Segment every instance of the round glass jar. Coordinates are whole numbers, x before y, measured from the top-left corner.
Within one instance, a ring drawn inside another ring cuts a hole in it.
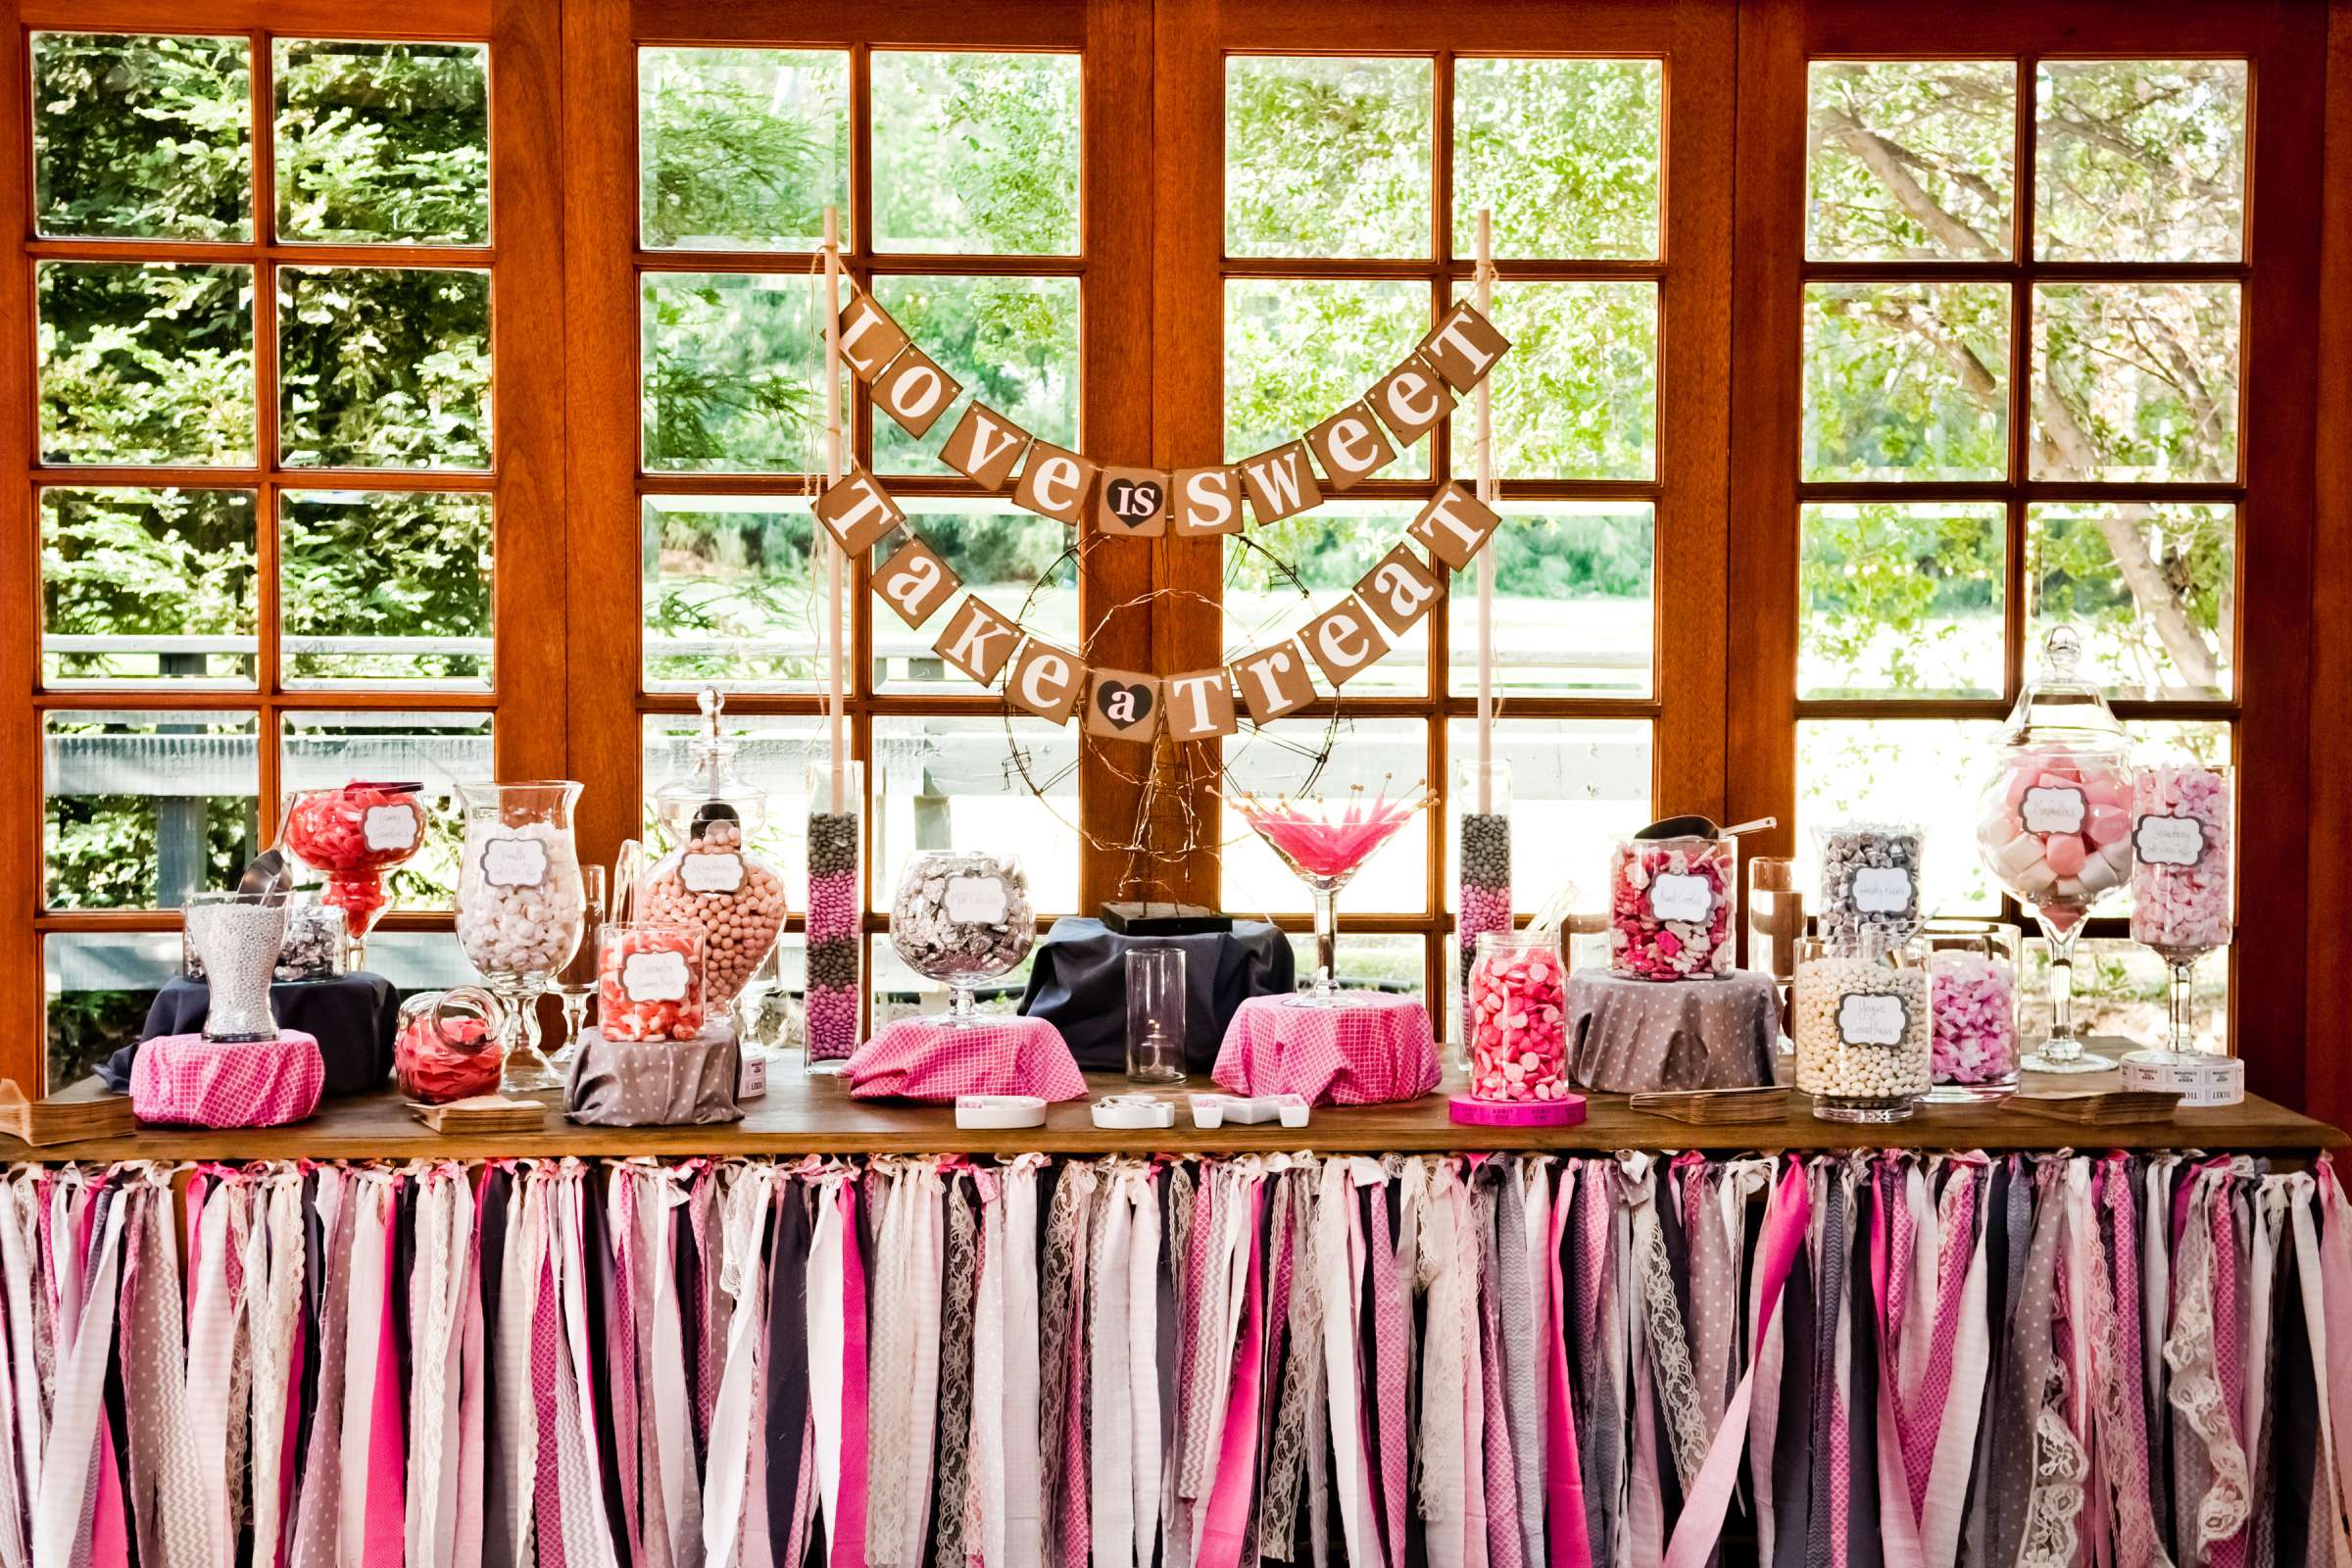
[[[1017,857],[1001,858],[979,852],[926,852],[911,857],[903,872],[892,911],[891,940],[898,956],[918,974],[951,987],[951,1010],[935,1021],[958,1025],[977,1021],[973,987],[1011,970],[1027,956],[1036,936],[1027,881]]]

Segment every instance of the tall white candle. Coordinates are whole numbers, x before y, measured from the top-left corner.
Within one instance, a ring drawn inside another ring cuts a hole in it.
[[[845,683],[842,640],[845,589],[845,553],[828,528],[815,530],[825,543],[828,581],[826,650],[831,779],[830,812],[846,810]],[[842,414],[840,392],[842,358],[840,338],[840,263],[837,208],[824,209],[825,283],[825,362],[824,382],[826,471],[829,486],[844,476]]]
[[[1495,589],[1495,548],[1492,539],[1478,557],[1478,613],[1477,804],[1480,814],[1491,813],[1494,710],[1493,638]],[[1478,491],[1481,502],[1492,508],[1496,500],[1493,455],[1492,377],[1481,379],[1476,388]],[[1492,264],[1491,208],[1482,207],[1477,212],[1474,291],[1475,305],[1483,316],[1492,316]]]

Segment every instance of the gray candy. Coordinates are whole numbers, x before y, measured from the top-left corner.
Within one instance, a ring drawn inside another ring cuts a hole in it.
[[[1466,813],[1459,823],[1460,874],[1463,882],[1488,889],[1508,889],[1511,881],[1511,844],[1509,818],[1501,813]]]
[[[1920,880],[1923,864],[1923,837],[1917,829],[1850,826],[1827,830],[1820,838],[1822,871],[1820,905],[1816,912],[1821,936],[1832,943],[1855,943],[1865,929],[1878,928],[1905,940],[1920,927]],[[1907,884],[1905,895],[1891,898],[1888,890]],[[1872,871],[1902,875],[1864,876]]]

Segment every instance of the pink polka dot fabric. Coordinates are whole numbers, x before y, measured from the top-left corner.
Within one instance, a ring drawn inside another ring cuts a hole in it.
[[[134,1116],[141,1122],[213,1128],[271,1127],[301,1121],[317,1113],[325,1079],[323,1059],[316,1037],[299,1031],[281,1030],[276,1040],[265,1042],[211,1042],[195,1034],[158,1037],[141,1044],[132,1066],[129,1085]]]
[[[1244,1002],[1229,1026],[1211,1075],[1219,1085],[1241,1096],[1299,1094],[1312,1104],[1369,1104],[1410,1100],[1436,1090],[1442,1077],[1431,1022],[1420,1001],[1374,992],[1348,992],[1337,1007],[1297,1006],[1281,997],[1254,997]]]

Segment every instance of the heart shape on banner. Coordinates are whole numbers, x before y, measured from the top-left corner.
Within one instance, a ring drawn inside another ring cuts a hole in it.
[[[1104,680],[1098,685],[1095,695],[1096,706],[1104,720],[1123,731],[1150,720],[1154,705],[1153,694],[1148,686]]]

